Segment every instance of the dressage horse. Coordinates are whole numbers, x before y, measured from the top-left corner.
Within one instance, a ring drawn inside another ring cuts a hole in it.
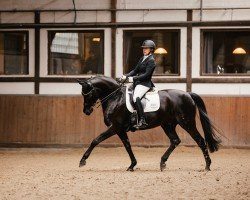
[[[211,122],[207,114],[206,108],[204,103],[200,96],[194,93],[190,93],[179,90],[168,89],[170,90],[159,90],[160,103],[160,107],[157,111],[145,113],[146,118],[148,125],[145,129],[150,129],[156,127],[161,126],[165,133],[169,137],[171,144],[161,158],[160,165],[161,171],[165,169],[166,165],[165,163],[172,152],[181,142],[175,130],[178,124],[190,134],[202,151],[205,159],[206,165],[205,169],[210,171],[211,160],[208,153],[208,148],[212,154],[212,152],[217,151],[220,141],[216,134],[216,129]],[[88,158],[92,151],[98,144],[114,135],[118,135],[122,142],[131,160],[131,164],[127,170],[132,172],[137,163],[136,159],[131,148],[130,142],[127,135],[127,132],[130,126],[130,113],[127,108],[125,98],[126,87],[120,84],[112,78],[104,76],[96,76],[85,81],[81,80],[77,80],[82,87],[82,94],[84,99],[83,108],[83,112],[87,115],[91,114],[96,103],[101,102],[104,118],[104,122],[108,128],[107,130],[102,133],[92,141],[90,145],[82,157],[79,167],[86,165],[86,159]],[[196,107],[198,108],[201,122],[205,137],[205,139],[202,137],[196,127],[195,117],[196,115]]]

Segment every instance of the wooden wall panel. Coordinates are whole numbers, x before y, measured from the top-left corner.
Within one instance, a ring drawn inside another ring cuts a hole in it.
[[[101,108],[95,109],[91,116],[87,116],[82,113],[83,105],[82,96],[40,96],[32,95],[28,96],[10,95],[0,95],[0,144],[34,144],[45,145],[56,144],[60,145],[71,144],[89,144],[93,138],[97,137],[100,133],[106,129],[103,120],[103,116]],[[233,97],[203,96],[209,115],[226,138],[222,138],[224,146],[250,146],[250,97]],[[157,128],[149,130],[129,133],[129,137],[133,145],[155,146],[168,145],[169,141],[161,128]],[[182,145],[196,145],[189,134],[179,127],[177,127],[177,131],[182,141]],[[103,143],[105,144],[122,145],[118,137],[114,136]],[[198,114],[197,117],[197,126],[203,136],[203,133]]]

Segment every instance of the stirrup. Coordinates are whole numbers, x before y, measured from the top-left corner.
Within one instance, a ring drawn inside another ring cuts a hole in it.
[[[141,119],[135,126],[134,124],[134,128],[138,129],[142,129],[147,127],[148,125],[145,120],[146,119]]]

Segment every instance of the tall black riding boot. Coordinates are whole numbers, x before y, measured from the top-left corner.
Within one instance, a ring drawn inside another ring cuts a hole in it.
[[[141,101],[141,100],[138,96],[136,99],[135,106],[136,108],[139,121],[137,125],[135,125],[135,128],[139,129],[146,128],[148,125],[145,120],[145,116]]]

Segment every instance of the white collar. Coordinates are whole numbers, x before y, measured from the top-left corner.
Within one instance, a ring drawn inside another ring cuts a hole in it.
[[[143,58],[142,62],[148,57],[152,54],[148,54],[150,55],[143,56]]]

